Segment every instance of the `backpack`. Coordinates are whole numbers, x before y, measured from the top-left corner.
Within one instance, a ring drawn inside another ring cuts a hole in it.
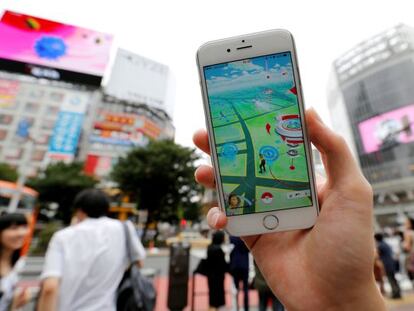
[[[130,266],[125,273],[117,290],[117,311],[153,311],[155,307],[156,297],[156,291],[152,282],[148,278],[141,274],[141,272],[137,264],[137,259],[132,257],[131,244],[131,237],[126,222],[123,222],[123,226],[126,238],[126,245],[128,257],[130,264]]]

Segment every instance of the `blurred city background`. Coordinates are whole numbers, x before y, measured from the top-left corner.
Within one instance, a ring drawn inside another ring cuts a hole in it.
[[[95,187],[107,193],[111,199],[111,217],[134,222],[137,234],[148,251],[143,271],[153,280],[158,293],[156,310],[177,309],[208,310],[207,282],[202,275],[192,276],[212,239],[204,217],[207,210],[217,203],[214,191],[203,189],[195,183],[193,176],[196,166],[209,160],[192,146],[191,137],[194,130],[205,126],[195,61],[196,48],[208,40],[273,28],[288,28],[296,38],[306,102],[317,109],[332,128],[345,137],[364,174],[374,188],[375,230],[384,234],[397,266],[396,279],[402,291],[402,300],[387,300],[391,310],[412,310],[414,306],[413,286],[405,269],[405,256],[402,245],[406,219],[414,214],[414,32],[413,5],[400,1],[387,5],[371,1],[363,4],[355,1],[327,5],[320,2],[290,1],[286,4],[263,1],[253,4],[233,1],[222,8],[221,2],[180,5],[155,0],[152,5],[120,1],[109,5],[77,2],[59,7],[52,1],[4,1],[0,7],[0,210],[23,212],[30,220],[30,234],[23,249],[29,257],[19,285],[36,293],[48,243],[53,233],[71,223],[73,198],[83,189]],[[233,311],[235,304],[235,291],[231,278],[226,276],[226,308]],[[320,174],[324,173],[319,153],[314,149],[315,168]],[[258,297],[252,288],[250,304],[257,309]],[[384,275],[385,297],[391,297],[391,287]],[[183,241],[180,249],[171,252],[169,247]],[[228,254],[232,248],[227,242],[224,248]],[[176,290],[174,299],[170,296],[172,287]],[[255,270],[251,264],[251,280]],[[33,304],[24,308],[29,311]]]

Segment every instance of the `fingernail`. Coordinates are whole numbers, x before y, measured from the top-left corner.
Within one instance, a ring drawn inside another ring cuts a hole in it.
[[[212,218],[213,220],[213,226],[216,227],[219,219],[220,214],[219,213],[215,213]]]

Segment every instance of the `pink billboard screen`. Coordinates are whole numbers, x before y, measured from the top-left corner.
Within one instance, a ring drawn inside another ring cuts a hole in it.
[[[369,153],[384,149],[390,148],[399,144],[414,142],[414,105],[410,105],[402,108],[396,109],[363,121],[358,125],[365,153]]]
[[[105,70],[109,57],[110,49],[112,41],[112,36],[104,33],[47,20],[27,15],[8,11],[5,12],[0,21],[0,40],[3,44],[0,45],[0,58],[2,59],[30,64],[38,65],[97,76],[102,76]]]

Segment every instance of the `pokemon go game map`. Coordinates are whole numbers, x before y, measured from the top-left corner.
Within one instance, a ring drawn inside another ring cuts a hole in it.
[[[312,206],[312,201],[300,115],[290,53],[281,53],[204,67],[204,73],[207,86],[208,97],[221,180],[225,196],[226,212],[228,216]]]

